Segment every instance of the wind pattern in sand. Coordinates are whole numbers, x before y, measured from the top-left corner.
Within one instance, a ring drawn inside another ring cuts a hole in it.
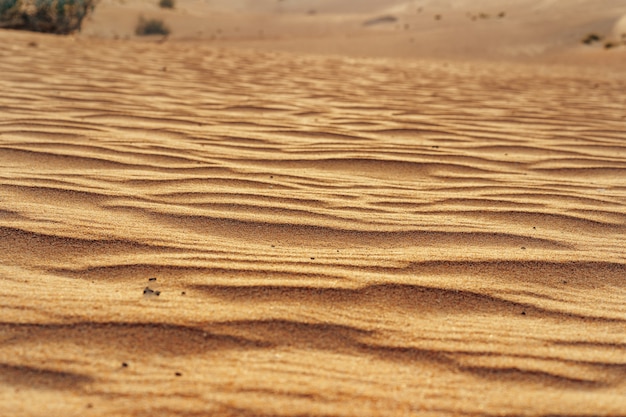
[[[11,40],[0,46],[0,395],[0,415],[21,403],[23,415],[35,415],[34,401],[48,401],[52,415],[244,415],[374,416],[385,415],[618,415],[626,410],[626,141],[626,76],[561,67],[351,59],[226,50],[182,43],[124,43],[42,38],[34,47],[22,35],[2,35]],[[143,297],[145,286],[161,291],[158,297]]]

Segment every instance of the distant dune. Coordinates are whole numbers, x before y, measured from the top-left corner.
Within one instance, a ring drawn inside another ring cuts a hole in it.
[[[0,416],[620,416],[626,409],[626,142],[626,76],[617,59],[623,51],[579,44],[583,34],[613,29],[618,1],[580,15],[568,35],[574,44],[536,57],[534,62],[519,63],[519,48],[529,44],[530,28],[509,26],[522,11],[550,22],[561,18],[544,14],[566,2],[540,2],[525,12],[521,0],[504,9],[486,8],[479,24],[465,10],[434,10],[435,2],[363,2],[357,14],[338,9],[340,2],[302,2],[301,21],[292,20],[289,0],[255,3],[258,10],[237,18],[224,1],[181,3],[170,15],[150,4],[129,1],[123,4],[105,2],[82,34],[70,38],[0,30]],[[456,23],[485,25],[484,38],[508,31],[514,54],[497,52],[505,40],[493,41],[494,54],[447,48],[444,59],[384,51],[390,40],[410,36],[418,21],[405,22],[407,14],[426,15],[434,44],[451,35],[465,41]],[[221,34],[226,38],[247,18],[249,34],[263,28],[267,40],[186,38],[182,22],[189,18],[189,33],[199,28],[191,10],[210,6],[222,6]],[[122,39],[140,10],[147,16],[167,16],[172,38]],[[356,39],[340,38],[334,45],[314,30],[333,30],[354,23]],[[368,18],[397,15],[401,29],[361,26]],[[297,26],[325,14],[345,15],[339,23]],[[562,32],[561,28],[539,26],[535,39]],[[262,19],[273,19],[285,39],[269,32]],[[105,31],[106,23],[124,10],[125,17]],[[279,51],[299,48],[319,55]],[[440,32],[433,14],[442,14]],[[315,16],[303,13],[316,5]],[[350,45],[361,48],[342,55]]]
[[[407,1],[369,0],[352,1],[338,0],[266,0],[244,1],[218,0],[206,1],[178,0],[174,10],[159,9],[156,0],[102,0],[91,20],[85,25],[82,36],[120,39],[133,38],[139,16],[163,19],[172,30],[169,40],[205,40],[217,45],[259,49],[372,57],[519,60],[609,64],[624,67],[626,48],[620,38],[608,54],[601,43],[592,48],[581,46],[581,40],[591,32],[610,38],[617,23],[626,13],[626,4],[621,0],[604,0],[601,7],[596,0],[577,1],[527,0],[500,1],[494,0],[445,2],[436,0]],[[386,24],[364,24],[364,22],[378,22],[384,16]]]

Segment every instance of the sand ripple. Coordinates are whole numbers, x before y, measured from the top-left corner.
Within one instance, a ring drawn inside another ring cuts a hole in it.
[[[6,33],[0,51],[0,283],[0,414],[43,415],[146,415],[522,415],[619,415],[626,408],[626,259],[623,242],[626,231],[626,117],[626,78],[619,73],[598,75],[585,69],[511,65],[339,59],[214,49],[201,45],[82,41]],[[159,297],[142,297],[146,285],[161,290]]]

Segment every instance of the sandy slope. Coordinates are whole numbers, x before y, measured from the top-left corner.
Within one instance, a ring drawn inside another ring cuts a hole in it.
[[[626,408],[626,261],[624,243],[626,228],[626,76],[621,72],[562,67],[352,59],[219,49],[199,43],[148,43],[81,40],[0,31],[0,415],[40,416],[289,415],[347,416],[402,415],[624,415]],[[162,292],[157,298],[142,295],[145,286]]]

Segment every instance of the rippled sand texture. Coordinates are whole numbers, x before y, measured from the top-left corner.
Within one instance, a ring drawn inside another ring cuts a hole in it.
[[[0,60],[0,415],[72,416],[101,415],[383,416],[398,415],[624,415],[626,408],[626,141],[626,75],[592,70],[486,64],[354,60],[212,49],[198,44],[96,42],[2,32]],[[160,296],[144,297],[145,286],[161,292]]]

